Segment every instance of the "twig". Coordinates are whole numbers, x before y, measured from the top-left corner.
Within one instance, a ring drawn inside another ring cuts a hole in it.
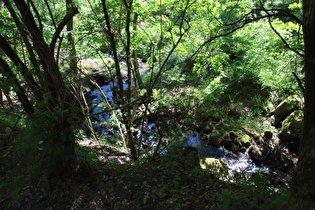
[[[292,72],[293,75],[297,81],[298,84],[300,89],[301,89],[303,96],[305,92],[305,89],[300,78],[297,76],[295,72]]]

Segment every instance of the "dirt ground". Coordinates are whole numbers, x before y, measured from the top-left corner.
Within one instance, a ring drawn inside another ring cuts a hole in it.
[[[180,166],[176,165],[169,166],[162,161],[152,162],[143,162],[133,163],[128,155],[111,147],[102,147],[98,144],[89,140],[84,141],[80,143],[82,151],[91,154],[86,161],[77,165],[75,169],[69,172],[46,179],[41,177],[28,180],[21,158],[16,156],[12,145],[9,141],[2,139],[0,142],[0,173],[1,177],[0,184],[0,209],[213,209],[219,202],[211,195],[223,188],[233,188],[233,186],[220,181],[209,174],[199,175],[195,176],[193,172],[186,173]]]

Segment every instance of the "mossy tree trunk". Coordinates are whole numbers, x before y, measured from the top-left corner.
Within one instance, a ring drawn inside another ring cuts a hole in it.
[[[315,203],[315,127],[315,37],[315,0],[303,0],[303,26],[305,50],[304,66],[305,74],[305,97],[304,118],[302,138],[300,146],[298,167],[293,179],[291,190],[291,195],[289,203],[289,208],[299,210],[310,209]]]

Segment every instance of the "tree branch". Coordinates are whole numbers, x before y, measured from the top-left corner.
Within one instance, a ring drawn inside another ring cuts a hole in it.
[[[58,25],[56,30],[53,36],[52,40],[50,44],[50,50],[53,51],[55,47],[55,45],[59,36],[62,31],[62,30],[71,19],[75,15],[79,13],[78,8],[74,7],[72,7],[63,19]]]
[[[39,85],[36,83],[35,79],[31,76],[27,67],[22,61],[20,58],[0,33],[0,47],[3,51],[10,59],[16,66],[20,68],[22,74],[26,81],[28,81],[31,86],[32,90],[37,91],[41,90],[40,89]]]
[[[24,25],[20,22],[19,18],[11,5],[8,0],[3,0],[7,9],[8,9],[19,31],[26,47],[29,54],[30,60],[38,76],[40,68],[38,62],[34,53],[33,48],[28,38],[29,35],[27,31],[25,31]],[[37,90],[39,90],[38,87],[35,87],[34,92]]]
[[[122,76],[120,67],[119,62],[117,48],[116,43],[115,36],[111,28],[111,22],[107,7],[106,0],[101,0],[103,9],[104,17],[106,23],[106,27],[105,32],[107,33],[110,43],[111,49],[113,53],[113,57],[115,62],[115,68],[118,80],[119,92],[118,91],[119,96],[123,103],[124,103],[123,84]]]
[[[0,73],[8,77],[9,79],[6,81],[12,81],[12,85],[13,89],[16,93],[18,98],[22,105],[24,109],[27,114],[32,115],[34,112],[34,108],[30,101],[29,100],[25,92],[21,86],[15,75],[5,60],[3,60],[0,56]]]
[[[253,9],[238,20],[232,23],[222,25],[228,27],[233,27],[233,28],[226,32],[212,37],[207,40],[201,45],[199,47],[193,54],[190,58],[191,59],[197,54],[201,51],[202,48],[214,40],[218,38],[223,37],[229,35],[242,28],[248,24],[265,18],[278,17],[289,17],[291,18],[299,24],[302,24],[302,21],[294,15],[284,10],[278,9],[273,9],[269,10],[263,9]],[[257,11],[264,11],[267,15],[263,15],[257,16]],[[300,53],[290,47],[289,49],[297,53],[298,55],[302,56],[304,55]],[[274,12],[278,12],[276,13],[271,13],[273,14],[267,13],[271,11]],[[224,31],[225,31],[229,29],[225,29]]]
[[[299,78],[295,72],[292,72],[292,73],[296,80],[298,84],[300,89],[301,89],[303,96],[305,92],[305,89],[300,78]]]
[[[304,57],[304,54],[303,54],[292,48],[291,47],[287,42],[281,35],[273,26],[271,22],[270,17],[268,19],[269,24],[271,28],[277,36],[278,36],[288,49],[292,51],[298,55],[302,57]]]

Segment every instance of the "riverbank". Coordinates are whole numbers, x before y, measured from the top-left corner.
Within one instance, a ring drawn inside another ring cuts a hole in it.
[[[258,175],[249,180],[240,178],[232,182],[218,179],[211,173],[198,167],[192,167],[184,163],[185,157],[162,156],[154,160],[150,159],[131,162],[129,155],[108,146],[101,146],[93,141],[85,139],[84,143],[78,148],[77,153],[79,158],[76,167],[62,174],[47,178],[39,177],[27,180],[28,175],[20,159],[14,158],[12,145],[1,145],[1,192],[0,209],[7,209],[219,209],[225,205],[231,209],[264,209],[269,208],[280,209],[286,207],[287,190],[284,186],[271,183],[268,177],[263,175]]]

